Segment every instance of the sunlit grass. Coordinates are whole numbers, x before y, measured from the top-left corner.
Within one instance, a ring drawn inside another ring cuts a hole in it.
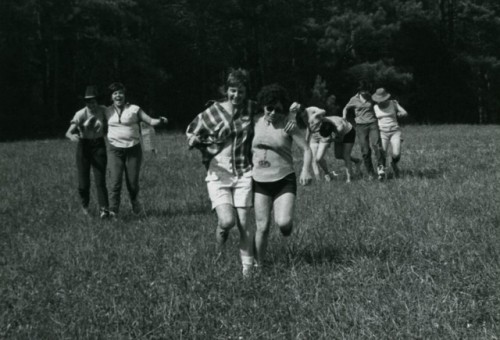
[[[183,134],[159,135],[159,156],[146,155],[141,176],[141,195],[148,216],[139,218],[132,214],[125,193],[119,223],[105,222],[81,216],[77,195],[73,144],[64,140],[0,143],[0,293],[0,338],[68,339],[85,338],[316,339],[348,338],[353,339],[425,338],[498,339],[500,332],[500,236],[499,232],[500,128],[493,126],[410,126],[405,128],[401,166],[404,177],[380,183],[361,178],[348,185],[341,180],[299,188],[294,235],[285,243],[276,229],[271,234],[268,267],[250,280],[242,279],[237,254],[237,231],[232,233],[224,260],[214,265],[214,227],[217,219],[210,210],[199,153],[188,152]],[[340,170],[342,164],[329,156],[329,162]]]

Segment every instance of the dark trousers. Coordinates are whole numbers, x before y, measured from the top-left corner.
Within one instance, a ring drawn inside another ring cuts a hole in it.
[[[76,162],[78,173],[78,189],[81,201],[83,207],[88,208],[90,197],[90,187],[91,183],[90,176],[91,168],[93,173],[99,207],[102,209],[108,209],[108,193],[106,187],[106,170],[107,160],[105,143],[103,138],[97,139],[80,139],[77,145],[76,158]]]
[[[110,175],[110,211],[118,213],[120,204],[123,176],[125,173],[125,178],[126,186],[128,190],[131,202],[134,203],[137,199],[139,191],[139,176],[142,159],[142,149],[140,143],[130,148],[121,148],[109,145]]]
[[[380,133],[377,121],[372,123],[364,124],[360,124],[356,125],[356,137],[360,145],[363,161],[367,171],[370,174],[374,174],[374,169],[371,156],[373,150],[377,162],[377,166],[385,164],[385,154],[382,149],[381,142]]]

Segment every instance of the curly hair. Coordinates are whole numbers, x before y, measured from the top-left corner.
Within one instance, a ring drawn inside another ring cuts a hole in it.
[[[260,107],[268,106],[269,105],[273,105],[280,102],[285,110],[287,110],[291,103],[290,102],[287,90],[280,85],[275,83],[276,84],[265,85],[260,91],[257,96],[257,101]]]
[[[319,134],[323,137],[327,137],[331,135],[333,133],[337,134],[338,132],[335,125],[333,123],[328,120],[323,120],[320,125]]]

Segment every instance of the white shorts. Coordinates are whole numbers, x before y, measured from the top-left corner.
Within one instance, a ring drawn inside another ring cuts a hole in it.
[[[251,171],[247,171],[243,175],[238,177],[232,173],[232,163],[230,157],[215,157],[210,163],[206,178],[208,193],[212,203],[212,209],[214,209],[218,206],[224,204],[229,204],[236,208],[252,207],[253,203],[252,180]]]

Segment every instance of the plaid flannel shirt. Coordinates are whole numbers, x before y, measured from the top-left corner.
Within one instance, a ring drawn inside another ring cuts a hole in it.
[[[197,115],[195,119],[188,125],[186,132],[188,140],[194,136],[198,137],[202,143],[193,146],[200,150],[202,154],[202,163],[208,168],[211,159],[222,150],[229,140],[232,145],[232,156],[233,168],[236,175],[240,176],[251,169],[251,145],[253,134],[253,116],[257,109],[256,103],[252,101],[248,101],[244,109],[236,112],[234,116],[228,113],[218,102],[214,102],[204,111]]]

